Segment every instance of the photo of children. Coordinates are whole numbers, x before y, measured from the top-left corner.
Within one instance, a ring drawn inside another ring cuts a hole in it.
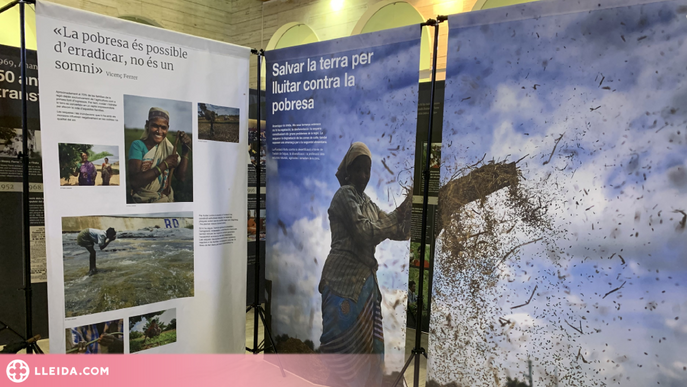
[[[177,324],[176,315],[176,308],[169,309],[145,314],[129,318],[129,345],[130,353],[134,353],[152,348],[161,346],[176,342],[176,328]]]
[[[192,124],[192,104],[188,102],[124,95],[124,120],[127,186],[127,203],[193,202]]]
[[[60,143],[58,146],[58,153],[60,173],[60,186],[107,186],[112,185],[117,187],[120,183],[120,174],[119,147],[110,145],[76,144]]]
[[[66,341],[66,354],[124,354],[123,329],[123,319],[115,320],[65,329]]]

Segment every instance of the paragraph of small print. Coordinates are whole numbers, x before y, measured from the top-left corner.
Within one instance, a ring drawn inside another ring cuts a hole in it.
[[[231,214],[199,214],[199,247],[206,247],[233,244],[236,240],[236,234],[238,219],[234,218]]]

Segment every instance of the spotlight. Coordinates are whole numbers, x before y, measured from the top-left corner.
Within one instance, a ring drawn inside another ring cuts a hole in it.
[[[330,4],[333,11],[339,11],[343,8],[344,0],[331,0]]]

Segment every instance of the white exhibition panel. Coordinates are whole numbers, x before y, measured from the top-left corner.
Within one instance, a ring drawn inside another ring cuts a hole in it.
[[[247,142],[249,49],[99,15],[40,1],[36,6],[40,77],[42,139],[44,163],[45,209],[51,353],[64,353],[66,348],[65,329],[123,319],[124,352],[129,353],[129,319],[154,312],[175,310],[176,322],[176,342],[150,349],[147,353],[240,353],[244,352],[245,326],[246,240],[245,236],[247,175],[245,165]],[[131,145],[125,134],[125,125],[132,134],[132,122],[143,128],[150,107],[162,107],[169,112],[170,131],[181,130],[192,133],[192,151],[188,154],[192,181],[191,196],[178,190],[176,197],[187,202],[127,204],[126,155]],[[86,187],[61,185],[59,144],[93,144],[93,153],[104,150],[120,163],[119,185]],[[97,254],[98,273],[91,276],[84,272],[87,249],[74,245],[77,229],[97,225],[118,225],[118,238]],[[239,134],[232,140],[199,137],[199,120],[205,122],[199,109],[201,103],[215,110],[218,117],[233,117]],[[177,271],[159,263],[176,260],[191,262]],[[177,291],[168,279],[181,275],[179,286],[191,284],[191,289]],[[131,280],[122,280],[121,273],[129,273]],[[81,293],[75,296],[71,290],[81,286]],[[125,265],[141,266],[132,272]],[[150,238],[140,236],[150,231]]]

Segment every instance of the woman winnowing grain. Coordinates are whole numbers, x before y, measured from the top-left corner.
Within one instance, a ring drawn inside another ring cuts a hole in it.
[[[384,340],[381,305],[382,297],[377,281],[378,263],[374,255],[377,245],[387,239],[400,241],[409,239],[412,193],[408,195],[402,204],[395,210],[388,214],[382,211],[364,192],[370,177],[371,165],[371,153],[365,143],[357,142],[352,144],[341,163],[336,174],[341,186],[334,196],[328,211],[332,238],[331,249],[324,266],[319,287],[322,299],[323,330],[320,349],[321,353],[354,354],[366,354],[371,356],[350,356],[330,365],[330,381],[337,385],[358,386],[381,386],[384,359]]]

